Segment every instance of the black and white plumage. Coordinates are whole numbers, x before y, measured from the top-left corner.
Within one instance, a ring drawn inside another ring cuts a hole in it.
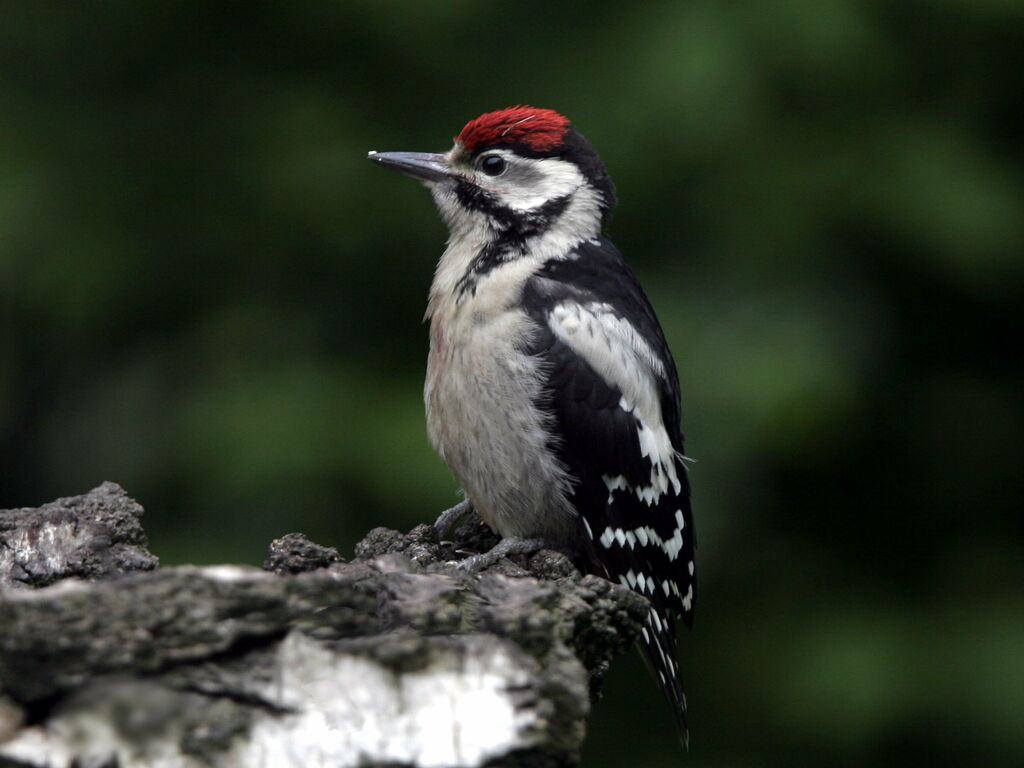
[[[629,266],[601,231],[615,200],[613,187],[597,154],[564,117],[548,110],[520,107],[483,115],[467,125],[447,154],[371,153],[371,159],[426,181],[452,235],[432,283],[427,315],[431,323],[431,347],[425,391],[429,438],[462,486],[468,500],[486,522],[506,539],[537,539],[572,553],[582,567],[643,594],[651,604],[641,647],[661,687],[672,704],[685,739],[686,704],[676,653],[675,616],[692,625],[696,585],[693,520],[680,424],[680,391],[675,365],[655,313]]]
[[[540,329],[528,346],[529,353],[545,361],[548,402],[543,404],[555,416],[558,439],[554,449],[574,480],[572,500],[585,533],[587,555],[594,570],[647,596],[653,606],[643,633],[646,655],[665,692],[682,717],[686,707],[675,651],[674,614],[692,625],[695,592],[694,543],[689,484],[682,458],[683,445],[679,422],[679,387],[674,363],[651,305],[615,246],[603,239],[580,244],[570,258],[548,261],[526,284],[523,304]]]

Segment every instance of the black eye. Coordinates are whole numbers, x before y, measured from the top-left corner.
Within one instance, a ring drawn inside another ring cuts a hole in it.
[[[506,168],[506,162],[500,155],[490,155],[482,158],[479,164],[480,169],[486,174],[490,176],[497,176],[504,172]]]

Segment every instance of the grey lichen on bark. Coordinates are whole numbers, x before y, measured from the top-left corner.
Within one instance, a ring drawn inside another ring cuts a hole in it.
[[[352,561],[295,533],[273,542],[263,570],[242,566],[156,568],[139,521],[143,510],[118,487],[108,482],[88,494],[41,507],[0,513],[0,765],[64,768],[87,765],[149,768],[217,766],[559,766],[576,764],[592,699],[610,660],[632,644],[648,608],[641,596],[597,577],[580,575],[562,554],[546,551],[469,576],[455,566],[464,553],[488,549],[494,537],[476,520],[459,530],[454,543],[439,543],[428,525],[406,533],[375,528],[358,544]]]

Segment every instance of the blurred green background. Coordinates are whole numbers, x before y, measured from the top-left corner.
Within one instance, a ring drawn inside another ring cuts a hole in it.
[[[152,548],[165,562],[261,561],[270,538],[298,529],[346,554],[371,525],[409,528],[457,500],[456,487],[426,443],[420,396],[426,353],[425,294],[446,234],[422,188],[365,162],[367,149],[445,150],[466,119],[520,101],[568,113],[602,153],[621,194],[610,232],[646,284],[679,363],[699,534],[702,587],[695,631],[682,642],[692,710],[693,749],[680,756],[667,708],[636,657],[616,663],[592,722],[584,766],[1024,765],[1024,417],[1019,320],[1024,262],[1024,3],[1007,0],[757,0],[569,4],[474,2],[22,2],[0,6],[0,507],[33,505],[114,479],[145,505]]]

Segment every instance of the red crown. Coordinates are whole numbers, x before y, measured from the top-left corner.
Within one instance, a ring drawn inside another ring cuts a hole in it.
[[[471,153],[483,148],[495,145],[520,143],[537,152],[546,152],[559,147],[569,126],[568,119],[552,110],[523,105],[486,113],[466,124],[455,140]]]

